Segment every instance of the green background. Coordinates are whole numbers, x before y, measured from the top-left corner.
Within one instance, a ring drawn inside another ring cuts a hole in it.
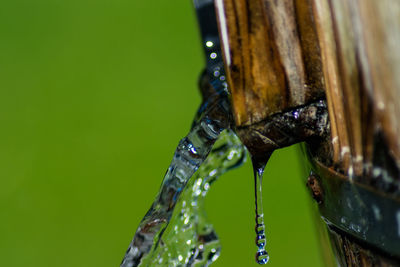
[[[187,132],[200,100],[197,85],[197,78],[204,64],[193,8],[190,1],[86,0],[14,0],[0,2],[0,235],[0,266],[62,267],[118,266],[138,224],[152,202],[178,142]],[[275,153],[266,170],[264,181],[264,198],[270,267],[287,266],[322,266],[310,211],[311,202],[304,186],[304,172],[297,157],[297,151],[292,148]],[[245,166],[226,175],[213,187],[207,199],[207,212],[219,235],[223,246],[221,257],[214,266],[257,266],[254,260],[255,251],[253,180],[249,160]]]

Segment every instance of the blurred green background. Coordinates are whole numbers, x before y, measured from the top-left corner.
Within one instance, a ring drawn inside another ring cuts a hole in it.
[[[193,8],[190,1],[86,0],[14,0],[0,2],[0,237],[0,266],[61,267],[118,266],[139,222],[151,204],[178,142],[187,132],[200,100],[197,85],[197,78],[204,64]],[[322,266],[310,211],[310,201],[305,189],[302,168],[297,158],[297,151],[292,148],[275,153],[267,168],[264,183],[264,198],[270,267],[287,266]],[[249,160],[245,166],[222,177],[209,194],[207,201],[207,212],[219,235],[223,246],[221,257],[214,266],[255,266],[253,178]]]

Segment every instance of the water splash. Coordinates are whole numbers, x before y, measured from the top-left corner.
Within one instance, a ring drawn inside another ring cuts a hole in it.
[[[205,266],[216,259],[219,254],[219,246],[217,238],[210,224],[206,223],[204,213],[196,213],[202,210],[202,200],[212,182],[221,174],[227,170],[239,164],[238,155],[242,158],[244,149],[239,140],[230,130],[221,137],[221,142],[225,144],[214,149],[209,158],[196,176],[188,184],[189,180],[207,157],[221,132],[229,127],[230,110],[226,91],[223,91],[212,96],[200,108],[189,134],[181,140],[176,150],[172,161],[165,176],[159,192],[153,204],[141,222],[121,264],[121,267],[146,266],[177,266],[185,263],[187,267],[202,261],[201,266]],[[183,240],[187,246],[174,246],[177,240]],[[177,205],[180,211],[170,220]]]
[[[240,141],[232,131],[226,129],[220,136],[207,158],[187,184],[176,205],[170,223],[162,236],[158,246],[153,252],[145,266],[207,266],[218,258],[220,250],[220,243],[216,234],[211,224],[207,221],[204,206],[204,199],[211,185],[225,172],[240,165],[245,160],[245,150]]]
[[[262,264],[266,264],[269,260],[269,255],[265,248],[266,244],[266,236],[265,229],[263,208],[262,197],[262,180],[264,172],[265,167],[271,154],[268,154],[267,157],[262,160],[252,157],[254,175],[255,195],[255,211],[256,215],[255,218],[256,224],[255,228],[256,236],[256,242],[257,248],[256,259],[257,263]]]

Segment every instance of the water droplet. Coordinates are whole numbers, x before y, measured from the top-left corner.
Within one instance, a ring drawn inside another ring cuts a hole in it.
[[[252,157],[253,167],[254,173],[255,195],[255,210],[256,214],[255,218],[256,226],[255,225],[256,238],[255,242],[258,249],[256,255],[256,259],[257,263],[262,264],[266,264],[269,259],[269,255],[265,249],[266,243],[265,229],[263,208],[262,197],[262,180],[265,167],[268,161],[271,154],[267,154],[263,159]]]
[[[214,43],[211,41],[207,41],[206,44],[206,46],[210,48],[211,47],[213,47]]]
[[[267,251],[263,250],[259,250],[256,255],[256,260],[258,264],[262,264],[262,265],[267,263],[269,260],[269,253],[268,255]]]
[[[261,249],[264,248],[266,244],[266,238],[264,234],[259,232],[258,234],[257,232],[256,243],[256,244],[260,250]]]

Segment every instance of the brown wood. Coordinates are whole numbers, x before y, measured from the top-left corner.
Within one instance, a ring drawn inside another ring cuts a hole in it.
[[[217,2],[220,25],[219,25],[222,36],[227,77],[230,87],[236,124],[242,126],[254,124],[272,115],[307,103],[322,97],[324,92],[322,77],[321,61],[315,28],[312,23],[312,11],[305,1],[282,0],[278,1],[256,0],[252,1],[242,0],[226,0]]]
[[[283,0],[279,1],[261,0],[220,0],[217,4],[220,32],[226,33],[221,36],[228,81],[231,93],[235,120],[238,127],[248,126],[262,121],[275,114],[309,103],[326,95],[330,118],[332,154],[330,158],[337,168],[351,176],[371,175],[373,162],[374,144],[374,137],[380,130],[390,149],[390,154],[399,168],[400,164],[400,125],[396,114],[400,114],[400,105],[396,104],[400,97],[400,54],[398,50],[400,46],[400,2],[391,0],[378,1],[316,0]]]
[[[292,144],[288,140],[302,141],[312,137],[310,153],[329,168],[359,182],[372,187],[377,191],[396,197],[400,195],[400,1],[390,0],[216,0],[216,4],[228,83],[230,89],[237,131],[244,142],[256,154],[269,154],[273,149]],[[270,127],[271,121],[280,119],[301,106],[307,106],[321,98],[326,100],[329,113],[328,134],[317,136],[303,135],[300,139],[296,130],[282,133],[289,138],[278,145],[274,139],[283,127]],[[331,235],[331,240],[340,252],[336,255],[347,255],[342,263],[351,266],[392,266],[385,257],[381,258],[379,249],[373,248],[363,249],[344,233],[336,233],[340,238]]]
[[[349,175],[361,176],[366,175],[370,177],[373,165],[374,137],[378,131],[382,132],[386,142],[395,161],[399,167],[399,137],[400,130],[397,117],[400,113],[398,102],[400,98],[400,81],[397,74],[400,67],[400,59],[397,51],[400,44],[400,3],[396,1],[353,1],[339,0],[335,1],[321,0],[313,0],[313,6],[315,21],[317,26],[326,84],[326,94],[330,115],[333,148],[334,154],[333,159],[340,169]]]
[[[381,1],[365,0],[364,2],[358,1],[355,8],[359,8],[360,12],[360,23],[362,27],[361,33],[363,38],[359,40],[359,46],[361,49],[364,43],[366,59],[364,71],[364,77],[370,77],[371,85],[365,89],[372,89],[369,93],[369,97],[374,100],[372,103],[378,125],[382,130],[388,143],[388,147],[398,166],[400,165],[400,125],[399,121],[400,107],[399,103],[400,97],[400,56],[399,52],[400,44],[400,1],[385,0]]]

